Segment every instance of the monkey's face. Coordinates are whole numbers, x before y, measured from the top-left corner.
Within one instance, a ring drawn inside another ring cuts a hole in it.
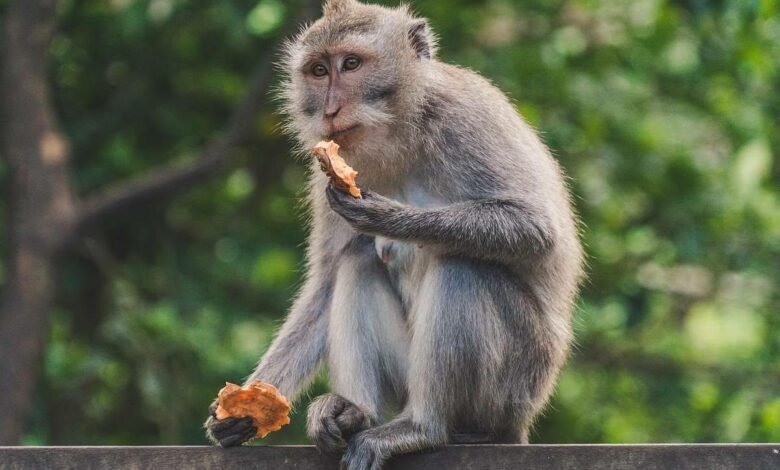
[[[376,132],[392,121],[393,115],[390,100],[395,92],[395,80],[391,71],[387,70],[383,63],[381,54],[364,44],[341,44],[322,53],[314,54],[305,61],[300,71],[303,79],[303,112],[306,116],[311,130],[320,139],[333,140],[347,148],[363,137],[367,131]]]
[[[375,30],[367,30],[323,43],[303,43],[301,57],[291,76],[293,91],[291,104],[297,133],[309,145],[320,140],[335,140],[347,151],[387,134],[389,128],[401,111],[399,94],[404,82],[397,59],[387,50],[380,46],[379,35]],[[320,29],[313,29],[307,38],[315,38],[326,33]],[[327,22],[320,27],[331,26]]]
[[[397,124],[409,121],[405,117],[419,100],[420,69],[424,61],[431,58],[433,44],[421,20],[413,18],[405,8],[391,9],[344,0],[330,2],[325,9],[325,16],[313,24],[287,46],[286,69],[288,80],[283,91],[286,110],[290,116],[288,129],[294,132],[305,149],[309,148],[321,140],[334,140],[346,150],[355,153],[362,148],[376,153],[377,147],[397,128]],[[421,56],[419,34],[424,34],[427,39],[425,57]]]

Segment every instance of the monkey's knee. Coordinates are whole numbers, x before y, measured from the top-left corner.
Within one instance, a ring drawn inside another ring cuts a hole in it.
[[[375,424],[377,420],[371,413],[348,400],[336,394],[326,394],[319,397],[310,405],[307,417],[307,434],[320,451],[326,453],[337,453],[344,450],[350,437],[356,433],[369,428]]]

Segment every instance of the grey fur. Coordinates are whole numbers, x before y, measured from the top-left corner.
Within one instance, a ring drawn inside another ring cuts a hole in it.
[[[392,455],[445,444],[458,433],[482,433],[502,442],[528,442],[528,430],[550,396],[572,341],[571,316],[584,267],[577,226],[562,172],[543,143],[499,90],[475,73],[436,60],[436,39],[425,21],[410,14],[406,7],[390,9],[349,0],[332,0],[325,5],[325,15],[286,46],[284,108],[289,116],[288,128],[304,151],[336,131],[344,158],[359,171],[358,182],[367,194],[359,200],[333,189],[312,161],[309,198],[312,216],[306,282],[274,344],[251,377],[275,384],[291,399],[297,399],[306,381],[326,358],[334,394],[316,400],[309,410],[308,433],[322,451],[344,451],[341,467],[351,470],[378,469]],[[355,72],[338,69],[345,54],[358,54],[364,62]],[[328,77],[313,79],[309,65],[318,61],[328,66]],[[401,412],[384,424],[389,402],[400,404]],[[219,442],[241,440],[220,425]],[[324,116],[327,100],[339,102],[333,114]],[[207,424],[212,435],[220,423],[212,420]],[[343,135],[337,133],[356,124],[361,126]]]

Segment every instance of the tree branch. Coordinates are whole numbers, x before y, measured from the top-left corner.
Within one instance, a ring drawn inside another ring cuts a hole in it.
[[[107,217],[119,211],[151,201],[158,203],[162,200],[167,200],[194,187],[203,181],[218,175],[228,167],[232,156],[232,150],[247,141],[251,135],[253,119],[261,111],[271,78],[270,66],[258,67],[248,92],[242,103],[233,114],[228,125],[215,140],[207,144],[201,153],[191,162],[184,164],[174,164],[158,169],[154,169],[144,175],[112,185],[81,203],[78,215],[78,230],[82,231],[97,225]]]
[[[272,67],[269,66],[271,56],[267,55],[261,59],[250,83],[249,89],[244,99],[232,115],[227,126],[217,138],[205,146],[204,150],[191,162],[183,164],[175,164],[152,170],[144,175],[112,185],[83,202],[79,208],[76,234],[102,223],[106,218],[120,211],[152,201],[159,203],[170,199],[221,173],[229,167],[233,149],[245,143],[251,136],[254,119],[263,107],[272,78]],[[315,13],[319,2],[312,0],[305,0],[291,23],[296,26],[311,19]]]

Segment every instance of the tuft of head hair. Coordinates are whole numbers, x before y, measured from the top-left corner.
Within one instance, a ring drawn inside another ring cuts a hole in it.
[[[409,23],[408,30],[408,39],[418,58],[423,59],[431,59],[435,58],[437,49],[437,37],[429,25],[427,20],[418,16],[412,11],[408,5],[403,4],[398,7],[398,11],[403,15],[408,18]]]
[[[426,19],[416,16],[407,5],[402,4],[396,8],[392,8],[369,4],[364,4],[356,0],[327,0],[323,6],[323,19],[331,24],[337,22],[343,25],[348,25],[352,23],[365,23],[367,18],[382,18],[386,22],[400,19],[402,27],[407,28],[408,41],[418,58],[423,59],[431,59],[436,56],[437,40]]]
[[[323,14],[326,16],[330,16],[339,14],[345,12],[359,3],[355,0],[328,0],[323,6]]]
[[[409,29],[409,39],[412,46],[416,53],[418,58],[425,59],[430,59],[435,56],[436,48],[436,39],[425,19],[415,19]]]

